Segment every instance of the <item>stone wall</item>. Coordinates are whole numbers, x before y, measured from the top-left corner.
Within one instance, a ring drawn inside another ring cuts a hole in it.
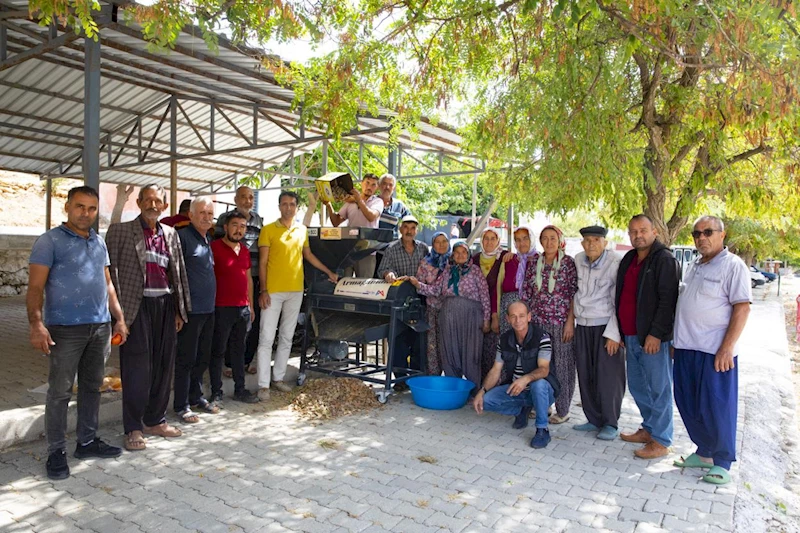
[[[28,284],[28,262],[31,248],[36,237],[24,235],[0,235],[0,297],[14,296],[26,293]]]

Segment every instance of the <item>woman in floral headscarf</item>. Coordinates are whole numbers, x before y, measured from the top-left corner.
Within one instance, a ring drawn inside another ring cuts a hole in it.
[[[420,282],[430,285],[436,280],[447,267],[451,254],[449,238],[444,232],[436,232],[433,237],[429,254],[421,260],[417,270],[416,277]],[[427,372],[431,375],[442,375],[442,365],[441,358],[438,352],[438,337],[439,333],[438,322],[438,314],[441,308],[441,298],[436,296],[427,296],[426,301],[426,319],[429,325],[427,333]]]
[[[561,384],[561,391],[556,401],[556,414],[550,418],[550,423],[557,424],[565,422],[569,419],[569,410],[575,388],[576,378],[576,364],[574,350],[574,327],[573,298],[577,290],[577,272],[573,258],[565,254],[566,243],[562,230],[550,224],[541,231],[539,239],[544,251],[533,261],[528,262],[522,289],[522,299],[529,304],[533,317],[533,321],[549,334],[552,344],[552,357],[557,378]]]
[[[448,265],[434,282],[430,284],[423,283],[414,276],[409,279],[421,295],[440,297],[441,305],[437,321],[439,333],[438,338],[438,350],[443,370],[446,376],[465,377],[480,388],[482,382],[481,361],[483,334],[489,331],[490,323],[490,301],[487,283],[479,268],[472,264],[466,243],[458,242],[453,245],[452,255]]]
[[[507,318],[507,309],[510,304],[520,299],[527,266],[531,261],[535,261],[538,254],[532,243],[534,234],[527,226],[520,226],[513,233],[517,254],[505,254],[500,270],[498,286],[498,296],[499,306],[498,313],[500,326],[498,331],[501,335],[511,328]]]
[[[486,278],[490,294],[491,314],[490,331],[484,336],[483,353],[481,361],[482,377],[486,376],[496,361],[496,355],[499,338],[499,318],[498,314],[499,302],[498,295],[499,275],[503,259],[508,252],[500,247],[500,233],[497,228],[489,227],[483,231],[481,239],[481,247],[482,251],[473,255],[472,262],[479,267],[481,272]]]

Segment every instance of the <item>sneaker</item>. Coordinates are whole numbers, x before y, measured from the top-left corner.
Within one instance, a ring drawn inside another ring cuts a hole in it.
[[[80,459],[91,457],[104,458],[113,458],[118,457],[122,454],[122,450],[120,447],[112,446],[106,443],[99,438],[95,438],[93,441],[85,445],[77,444],[76,449],[73,456]]]
[[[548,445],[551,440],[550,434],[548,429],[544,428],[537,428],[535,436],[531,439],[530,446],[533,448],[540,449],[544,448]]]
[[[234,400],[239,402],[251,404],[259,402],[259,396],[257,396],[245,389],[241,391],[234,393],[233,398]]]
[[[592,431],[598,431],[599,429],[598,427],[593,424],[586,422],[586,423],[574,425],[573,429],[577,431],[587,432]]]
[[[65,450],[61,449],[50,454],[46,464],[46,469],[48,478],[54,480],[62,480],[68,478],[70,474],[70,472],[67,461],[67,456]]]
[[[257,394],[258,399],[261,401],[268,401],[270,398],[270,389],[268,388],[260,388]]]
[[[292,391],[292,387],[284,382],[285,381],[273,381],[271,385],[271,387],[279,391],[280,392],[287,393]]]
[[[512,429],[525,429],[528,425],[528,416],[532,410],[532,406],[525,406],[521,408],[520,413],[516,416],[512,425]]]
[[[603,440],[610,441],[616,439],[619,434],[619,429],[609,425],[605,425],[599,432],[597,436],[598,439]]]
[[[639,428],[635,433],[622,433],[620,437],[623,441],[637,443],[646,444],[652,441],[652,438],[649,432],[643,428]]]
[[[224,404],[224,393],[221,391],[212,394],[209,400],[211,404],[215,405],[220,408],[223,408]]]

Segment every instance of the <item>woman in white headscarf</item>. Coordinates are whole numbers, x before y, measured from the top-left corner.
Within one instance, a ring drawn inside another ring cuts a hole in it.
[[[497,287],[499,306],[498,313],[500,326],[499,331],[501,335],[510,328],[507,318],[507,307],[514,302],[522,299],[521,295],[528,263],[536,260],[538,254],[532,242],[533,232],[526,226],[520,226],[514,230],[513,236],[517,252],[513,254],[509,253],[504,256],[499,275],[499,280]]]
[[[483,231],[481,239],[481,252],[474,254],[472,258],[473,264],[477,265],[486,279],[489,288],[491,311],[491,331],[484,336],[482,363],[482,377],[486,376],[494,364],[499,338],[499,321],[498,310],[499,304],[498,295],[499,275],[503,258],[508,252],[500,247],[500,232],[497,228],[489,227]]]

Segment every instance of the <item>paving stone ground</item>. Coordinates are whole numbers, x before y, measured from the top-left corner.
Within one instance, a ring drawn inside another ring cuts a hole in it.
[[[551,427],[553,440],[546,450],[534,450],[527,445],[535,429],[511,430],[511,418],[490,414],[478,416],[468,408],[444,413],[416,408],[408,394],[391,398],[388,404],[371,412],[315,425],[298,419],[276,392],[273,402],[246,407],[228,401],[222,415],[203,415],[199,424],[181,426],[186,433],[180,439],[149,438],[147,451],[123,454],[119,459],[78,461],[70,456],[71,478],[53,483],[44,474],[46,455],[43,441],[0,452],[0,533],[93,531],[121,533],[148,532],[359,532],[606,531],[636,533],[672,531],[719,533],[733,530],[738,483],[719,488],[700,481],[698,472],[673,468],[672,460],[693,450],[676,409],[674,454],[661,460],[643,461],[632,456],[638,445],[602,441],[571,429],[572,424],[584,421],[580,407],[574,402],[569,423]],[[633,431],[641,420],[630,396],[625,397],[620,428]],[[100,435],[115,444],[122,444],[120,423],[102,428]],[[731,474],[738,479],[740,466],[735,465]]]

